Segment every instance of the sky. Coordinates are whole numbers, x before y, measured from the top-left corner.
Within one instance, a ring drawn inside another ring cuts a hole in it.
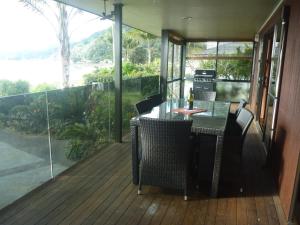
[[[0,10],[0,29],[1,33],[0,38],[0,52],[15,52],[47,49],[59,45],[53,28],[47,20],[39,14],[25,7],[23,3],[19,2],[19,0],[2,0]],[[97,31],[100,31],[111,26],[112,22],[107,20],[103,21],[93,14],[83,12],[76,16],[70,25],[71,35],[71,42],[75,42],[85,38]],[[54,17],[51,13],[47,14],[51,21],[54,21]],[[52,4],[56,4],[53,0],[47,0]]]

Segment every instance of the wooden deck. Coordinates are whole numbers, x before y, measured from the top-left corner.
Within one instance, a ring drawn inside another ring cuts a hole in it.
[[[249,132],[246,141],[244,160],[244,167],[240,170],[232,169],[226,170],[220,188],[220,197],[212,200],[206,193],[194,192],[188,201],[184,201],[182,194],[156,188],[147,187],[143,188],[143,195],[137,196],[137,187],[131,183],[131,158],[130,143],[114,144],[108,147],[95,156],[79,164],[54,180],[41,187],[0,212],[0,224],[10,225],[27,224],[100,224],[110,225],[117,224],[125,225],[144,224],[163,225],[167,224],[204,225],[242,225],[263,224],[275,225],[284,224],[283,215],[269,175],[268,170],[262,168],[264,158],[263,150],[253,126]],[[228,163],[224,162],[224,166],[231,167]]]

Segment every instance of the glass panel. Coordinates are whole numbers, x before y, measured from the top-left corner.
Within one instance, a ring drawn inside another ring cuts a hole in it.
[[[212,129],[225,130],[228,113],[230,107],[230,103],[226,102],[220,102],[198,101],[194,101],[194,107],[207,110],[206,112],[197,113],[190,115],[183,114],[175,110],[183,107],[188,108],[188,102],[182,99],[172,99],[162,104],[158,107],[151,111],[150,113],[143,115],[143,117],[163,119],[190,120],[192,119],[193,121],[192,127],[205,129],[207,128]]]
[[[145,77],[130,79],[123,80],[123,103],[122,107],[123,119],[123,135],[125,135],[129,133],[130,123],[130,119],[135,116],[136,116],[136,113],[135,104],[149,96],[160,93],[159,92],[159,76],[147,76]]]
[[[173,98],[178,99],[180,98],[180,85],[181,81],[176,81],[174,82],[173,83]]]
[[[174,55],[173,72],[173,79],[175,79],[180,78],[181,70],[181,51],[182,49],[180,45],[174,45]]]
[[[219,42],[218,49],[218,56],[227,56],[252,57],[253,51],[253,43],[251,42]]]
[[[250,87],[250,82],[234,82],[222,81],[218,81],[216,85],[216,89],[217,93],[216,98],[217,101],[228,101],[237,102],[242,98],[248,101],[249,97]],[[193,87],[193,81],[191,80],[185,80],[184,91],[184,97],[187,98],[189,91],[190,88]]]
[[[240,80],[250,80],[251,78],[252,65],[252,61],[250,60],[218,60],[217,69],[217,78],[220,79]]]
[[[274,98],[270,96],[269,95],[268,100],[267,112],[266,127],[264,137],[264,141],[267,148],[268,149],[270,149],[271,140],[272,124],[274,109],[273,110],[274,104]]]
[[[51,134],[51,142],[52,150],[54,175],[56,175],[68,168],[76,162],[100,150],[102,146],[103,146],[112,139],[114,107],[114,94],[110,88],[112,87],[112,83],[96,83],[92,85],[48,92],[49,111]]]
[[[184,98],[186,98],[187,99],[189,95],[189,92],[190,88],[193,88],[193,81],[191,80],[185,80],[184,83]]]
[[[273,42],[272,56],[271,63],[270,80],[270,84],[269,93],[270,93],[274,96],[276,96],[277,95],[276,90],[276,84],[278,72],[278,67],[277,69],[279,59],[280,51],[280,47],[281,43],[280,41],[281,23],[280,23],[275,26],[275,28]]]
[[[174,48],[174,44],[170,42],[169,41],[169,45],[168,60],[168,81],[172,80],[173,78],[172,79],[173,71],[173,58]]]
[[[179,99],[180,97],[180,82],[182,81],[174,81],[176,82],[172,82],[168,84],[167,95],[167,99]]]
[[[218,81],[216,87],[217,94],[216,96],[216,100],[221,101],[228,101],[237,102],[241,99],[244,99],[248,101],[249,97],[250,86],[250,82],[224,82]]]
[[[190,60],[186,60],[186,64],[185,73],[186,78],[193,78],[195,73],[195,70],[200,69],[215,69],[216,64],[216,60],[209,60],[201,59],[203,60],[198,60],[188,59]]]
[[[193,57],[197,56],[201,57],[216,56],[217,52],[217,42],[189,42],[187,45],[187,57]]]
[[[0,200],[0,208],[2,208],[29,192],[51,178],[49,154],[46,105],[46,98],[45,93],[40,93],[36,94],[20,95],[10,97],[0,98],[0,185],[0,191],[2,194]]]
[[[194,76],[195,70],[200,69],[215,69],[216,64],[217,46],[217,42],[191,42],[187,44],[187,58],[186,63],[185,74],[186,78],[191,78]]]
[[[173,82],[169,83],[168,82],[167,89],[167,100],[169,100],[173,98]]]

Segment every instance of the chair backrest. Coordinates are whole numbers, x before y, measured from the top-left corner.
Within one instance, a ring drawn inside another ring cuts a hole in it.
[[[243,143],[248,130],[254,117],[253,113],[250,111],[244,108],[242,108],[236,120],[237,125],[238,124],[241,129],[242,133],[242,143]]]
[[[151,111],[153,107],[151,103],[151,100],[145,99],[147,100],[143,100],[137,103],[136,103],[135,107],[139,115],[144,113],[149,112]]]
[[[150,100],[152,106],[155,107],[161,104],[162,102],[163,104],[162,95],[160,94],[157,94],[147,97],[148,100]]]
[[[235,114],[236,118],[240,112],[240,110],[246,106],[247,105],[247,101],[243,99],[241,99],[238,106],[237,111],[236,109]]]
[[[166,120],[146,118],[141,117],[140,120],[141,135],[142,155],[141,163],[142,167],[142,179],[144,184],[156,183],[156,185],[160,185],[166,187],[171,187],[182,188],[183,183],[182,179],[187,171],[187,163],[189,151],[192,121],[186,121]]]
[[[216,97],[216,92],[210,91],[194,91],[194,98],[195,100],[210,101],[215,101]]]

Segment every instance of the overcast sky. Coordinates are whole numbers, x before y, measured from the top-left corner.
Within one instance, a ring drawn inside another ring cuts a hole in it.
[[[31,50],[37,50],[46,49],[58,45],[54,30],[48,22],[40,15],[30,10],[17,0],[1,0],[0,13],[0,27],[1,31],[0,36],[0,52],[11,52]],[[73,30],[71,38],[72,42],[80,40],[87,37],[93,33],[107,28],[111,26],[112,21],[100,21],[95,15],[88,13],[82,13],[75,18],[71,24],[71,30]],[[51,0],[48,0],[52,3],[55,3]],[[51,17],[52,21],[55,18]]]

